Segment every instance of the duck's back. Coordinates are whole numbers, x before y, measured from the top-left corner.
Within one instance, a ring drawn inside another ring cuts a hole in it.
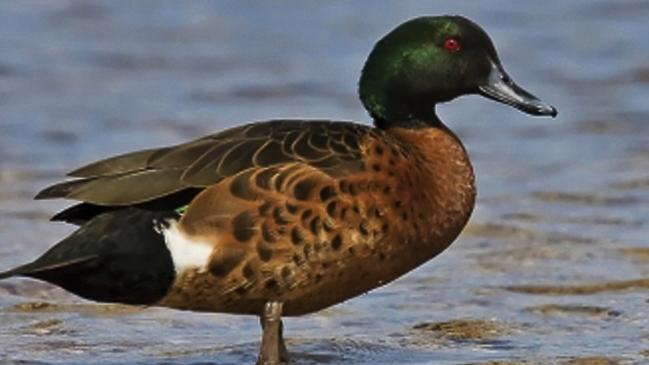
[[[95,162],[72,171],[68,175],[76,179],[56,184],[45,189],[37,195],[37,199],[65,198],[83,202],[56,215],[53,220],[82,223],[102,212],[129,206],[138,206],[148,210],[173,210],[188,203],[202,189],[247,169],[265,167],[300,161],[335,176],[362,169],[360,142],[366,135],[381,132],[368,126],[347,122],[320,120],[272,120],[239,126],[178,145],[132,152]]]

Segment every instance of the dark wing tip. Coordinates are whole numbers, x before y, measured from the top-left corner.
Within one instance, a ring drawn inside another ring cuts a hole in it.
[[[67,208],[55,214],[50,220],[53,221],[59,221],[78,225],[82,225],[93,217],[112,209],[111,207],[101,206],[88,203],[80,203]]]
[[[90,178],[104,176],[118,175],[131,172],[139,171],[147,168],[150,160],[156,156],[163,154],[173,148],[170,147],[149,149],[131,152],[93,162],[69,172],[67,175],[71,177],[84,178]]]
[[[65,197],[69,191],[68,184],[66,183],[60,183],[48,187],[42,190],[35,195],[34,199],[39,200]]]
[[[87,179],[80,179],[69,181],[67,181],[49,186],[38,193],[33,199],[39,200],[57,198],[64,198],[68,196],[76,188],[94,179],[91,178]]]

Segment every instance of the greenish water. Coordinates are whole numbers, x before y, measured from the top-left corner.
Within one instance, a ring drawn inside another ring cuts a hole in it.
[[[472,157],[478,180],[479,202],[468,229],[448,251],[395,283],[314,315],[286,320],[286,335],[296,364],[623,364],[649,363],[649,186],[649,45],[647,38],[648,2],[640,1],[505,2],[444,1],[266,2],[38,1],[0,1],[0,269],[32,259],[72,230],[69,226],[46,221],[66,202],[31,200],[39,189],[60,179],[66,171],[93,160],[135,149],[175,143],[246,121],[290,117],[368,120],[355,95],[357,75],[374,41],[401,21],[420,14],[459,13],[474,19],[489,31],[510,74],[522,85],[559,108],[558,119],[536,119],[477,97],[466,97],[441,107],[441,118],[460,135]],[[245,364],[254,362],[260,336],[257,318],[92,304],[41,283],[19,279],[0,282],[0,364]]]

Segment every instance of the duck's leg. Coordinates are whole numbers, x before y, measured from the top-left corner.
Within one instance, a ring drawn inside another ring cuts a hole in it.
[[[288,354],[283,337],[283,325],[281,319],[283,303],[271,301],[266,303],[262,314],[260,318],[263,333],[259,356],[258,355],[257,365],[279,365],[288,363]]]

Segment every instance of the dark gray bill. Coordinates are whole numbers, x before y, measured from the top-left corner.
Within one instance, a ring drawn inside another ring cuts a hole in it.
[[[514,83],[511,79],[505,72],[501,66],[492,61],[492,69],[487,80],[487,83],[479,86],[479,93],[484,96],[491,99],[514,107],[531,115],[548,116],[556,117],[557,111],[554,107],[544,102]]]

